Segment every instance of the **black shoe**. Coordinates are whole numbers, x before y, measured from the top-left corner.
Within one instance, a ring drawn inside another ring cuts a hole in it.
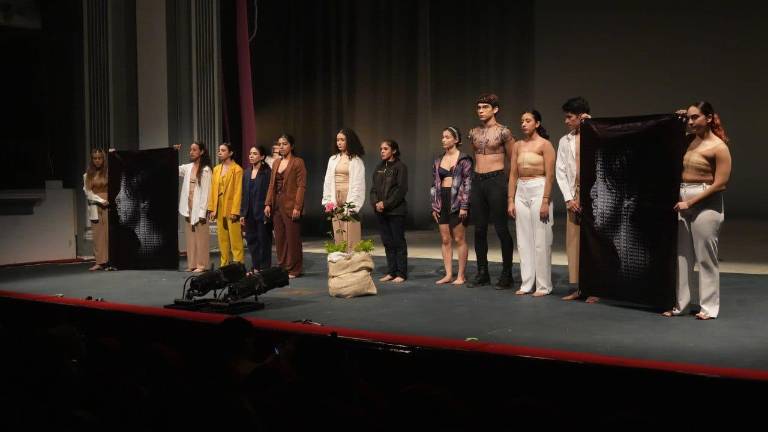
[[[490,277],[488,273],[487,267],[482,266],[478,266],[478,270],[474,280],[466,285],[471,288],[488,285],[491,283]]]
[[[511,271],[507,270],[503,271],[499,279],[496,284],[495,289],[499,290],[508,289],[512,287],[512,278]]]

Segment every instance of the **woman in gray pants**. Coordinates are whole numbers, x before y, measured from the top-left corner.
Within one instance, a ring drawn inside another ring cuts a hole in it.
[[[697,319],[706,320],[716,318],[719,312],[719,282],[718,239],[720,226],[724,219],[723,199],[722,193],[726,188],[731,172],[732,161],[728,145],[728,140],[719,117],[710,103],[703,101],[691,105],[685,112],[677,112],[686,116],[689,129],[692,134],[688,147],[684,156],[680,200],[674,207],[679,214],[678,233],[678,277],[677,300],[675,307],[670,311],[664,312],[665,317],[688,313],[691,297],[691,285],[695,286],[694,277],[694,264],[698,264],[699,269],[698,286],[700,310],[696,315]]]

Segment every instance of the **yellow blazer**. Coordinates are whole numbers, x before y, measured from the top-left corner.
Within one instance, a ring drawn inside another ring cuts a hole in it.
[[[241,205],[243,169],[236,163],[232,162],[223,180],[221,176],[222,164],[219,164],[214,167],[211,183],[211,191],[207,209],[212,212],[216,212],[219,204],[219,199],[223,200],[222,214],[217,214],[217,217],[235,215],[239,215]],[[223,185],[223,194],[219,195],[220,184]]]

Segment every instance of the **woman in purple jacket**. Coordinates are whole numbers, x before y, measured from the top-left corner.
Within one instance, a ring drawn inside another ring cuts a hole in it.
[[[451,282],[455,285],[461,285],[465,283],[465,271],[468,254],[468,249],[465,237],[465,229],[468,223],[468,218],[473,160],[468,154],[458,151],[461,143],[461,134],[457,128],[449,126],[442,131],[442,146],[445,153],[434,161],[433,170],[433,185],[431,189],[432,215],[434,220],[438,223],[442,241],[442,253],[446,275],[435,283],[442,284]],[[452,240],[457,243],[459,267],[457,277],[453,280],[452,258],[453,254]]]

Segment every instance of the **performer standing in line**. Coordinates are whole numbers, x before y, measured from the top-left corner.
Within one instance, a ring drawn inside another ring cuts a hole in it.
[[[689,144],[684,155],[680,200],[674,208],[678,213],[678,281],[676,306],[670,311],[664,312],[665,316],[681,315],[687,312],[690,305],[692,285],[698,285],[700,309],[696,315],[696,319],[705,320],[717,318],[720,304],[719,282],[718,240],[720,227],[724,219],[723,192],[726,188],[731,174],[732,162],[728,139],[719,116],[709,102],[703,101],[691,105],[686,112],[677,112],[686,115],[688,127],[691,133]],[[698,284],[694,280],[694,263],[699,267]]]
[[[329,159],[323,185],[323,194],[321,203],[324,207],[332,203],[336,207],[343,207],[347,201],[354,205],[353,209],[348,210],[349,213],[359,213],[364,203],[366,187],[365,182],[365,167],[362,158],[364,154],[364,149],[356,133],[352,129],[344,128],[337,133],[332,155]],[[351,251],[356,244],[361,241],[361,225],[359,221],[342,221],[334,218],[332,222],[333,236],[336,244],[347,241],[347,252]]]
[[[456,285],[461,285],[465,283],[465,270],[468,254],[468,249],[465,239],[465,228],[468,222],[473,160],[468,154],[459,151],[458,147],[461,143],[461,136],[459,130],[454,127],[448,127],[442,131],[442,146],[445,153],[435,160],[433,166],[433,185],[431,189],[432,217],[439,226],[442,243],[441,247],[445,271],[445,276],[435,283],[443,284],[451,282]],[[458,253],[458,276],[453,281],[452,258],[453,254],[452,241],[456,242]]]
[[[208,268],[210,259],[210,233],[207,223],[207,215],[212,176],[211,160],[204,144],[198,141],[193,141],[190,147],[190,163],[179,166],[179,177],[183,178],[179,204],[179,212],[185,219],[185,231],[187,258],[187,271],[196,272],[203,272]],[[182,145],[178,144],[174,148],[179,151]]]
[[[408,272],[407,265],[407,247],[405,235],[405,218],[407,211],[407,204],[405,199],[408,189],[408,178],[407,167],[400,159],[400,152],[398,143],[393,140],[385,140],[380,145],[380,156],[382,161],[374,171],[370,193],[370,202],[375,212],[379,226],[381,239],[385,249],[388,269],[387,274],[378,280],[385,282],[402,283],[407,279]]]
[[[278,139],[281,158],[276,160],[272,170],[264,211],[265,216],[273,218],[277,253],[278,265],[289,273],[289,278],[295,278],[301,276],[303,269],[303,252],[300,234],[301,226],[300,224],[306,189],[306,183],[307,173],[303,159],[294,154],[294,138],[290,135],[284,134]]]
[[[240,212],[240,224],[245,227],[247,246],[251,256],[252,266],[252,271],[261,271],[271,267],[272,234],[272,223],[264,214],[264,205],[272,172],[270,166],[264,161],[268,151],[262,146],[250,148],[248,159],[251,166],[245,171],[242,185],[243,195]]]
[[[508,214],[516,220],[516,234],[519,253],[522,284],[516,295],[523,295],[533,293],[534,298],[550,294],[552,290],[551,271],[551,257],[553,214],[550,196],[554,179],[555,151],[542,124],[542,115],[536,110],[530,110],[523,113],[521,119],[521,128],[525,138],[516,142],[512,151],[509,183]]]
[[[509,289],[512,284],[513,239],[509,231],[507,215],[507,195],[508,181],[505,166],[511,154],[515,139],[507,127],[497,122],[496,115],[499,111],[498,97],[492,93],[479,96],[476,106],[477,115],[482,125],[474,128],[469,132],[468,139],[473,148],[475,157],[475,171],[472,182],[471,200],[472,206],[472,220],[475,225],[475,248],[477,263],[477,274],[470,287],[486,285],[490,283],[487,255],[488,249],[487,236],[488,224],[492,223],[500,240],[503,264],[502,274],[496,284],[496,289]]]
[[[234,154],[229,143],[222,143],[218,148],[217,156],[220,163],[214,167],[212,178],[211,194],[208,207],[211,222],[216,221],[217,225],[217,234],[220,251],[220,265],[224,266],[236,261],[242,263],[244,259],[244,253],[241,228],[239,221],[242,193],[242,184],[243,170],[232,158]]]
[[[109,205],[108,198],[108,172],[105,152],[101,149],[92,149],[91,158],[83,178],[83,189],[87,202],[88,218],[91,223],[93,238],[93,246],[95,258],[95,264],[88,269],[92,271],[113,269],[108,265],[109,249],[108,236],[109,230],[108,209]]]
[[[566,253],[568,262],[569,278],[569,284],[578,284],[579,278],[579,251],[581,210],[579,198],[580,146],[580,128],[583,120],[590,117],[590,107],[587,101],[581,97],[574,97],[566,101],[562,106],[565,124],[569,132],[560,139],[557,152],[556,169],[556,176],[559,187],[564,198],[567,211],[566,232]],[[574,300],[582,297],[578,285],[574,291],[563,298],[563,300]],[[591,296],[586,299],[587,304],[599,301],[598,297]]]

